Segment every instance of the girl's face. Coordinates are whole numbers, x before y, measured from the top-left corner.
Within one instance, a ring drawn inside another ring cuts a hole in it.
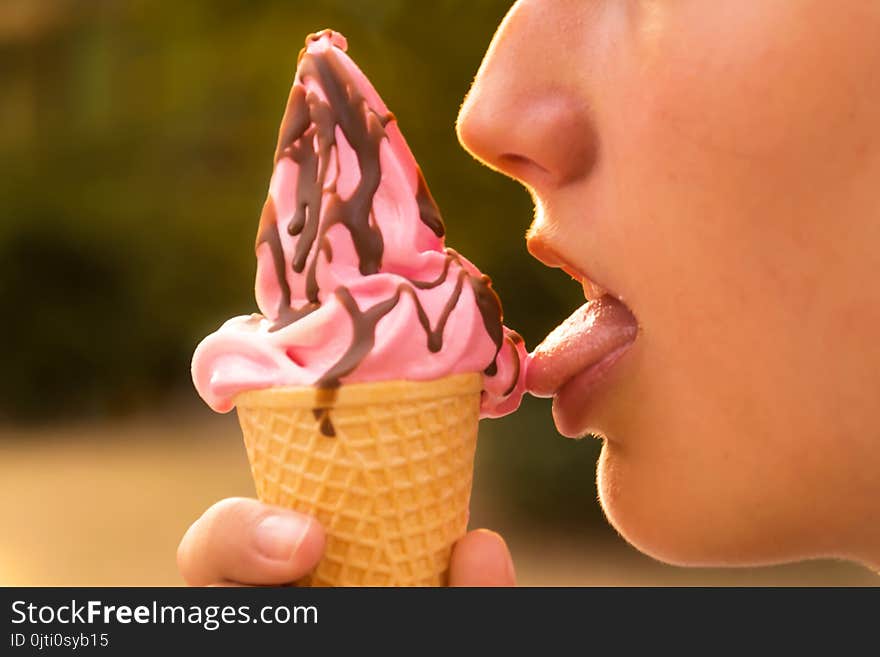
[[[878,563],[880,555],[880,3],[855,0],[523,0],[515,4],[496,35],[459,117],[460,140],[481,160],[526,184],[536,201],[536,218],[528,234],[529,251],[551,266],[565,266],[624,302],[639,322],[636,341],[588,396],[553,401],[557,427],[568,436],[596,430],[606,437],[598,472],[602,505],[615,527],[638,548],[668,562],[694,564],[759,563],[830,554]]]

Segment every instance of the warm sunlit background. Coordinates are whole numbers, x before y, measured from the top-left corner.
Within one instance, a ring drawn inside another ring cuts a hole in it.
[[[522,188],[478,166],[457,146],[453,128],[456,113],[495,27],[510,4],[505,0],[278,0],[120,1],[4,0],[0,4],[0,282],[2,368],[0,404],[0,585],[171,585],[181,583],[174,564],[175,547],[187,525],[220,497],[254,494],[235,416],[216,416],[201,403],[189,382],[189,360],[195,343],[229,316],[253,312],[254,233],[270,175],[277,130],[304,36],[332,26],[348,36],[351,53],[395,112],[446,219],[449,243],[491,275],[505,304],[506,323],[522,332],[530,347],[583,300],[579,285],[529,259],[522,239],[532,208]],[[873,575],[854,565],[824,561],[773,568],[732,570],[678,569],[655,563],[630,548],[606,525],[595,499],[594,472],[598,441],[566,441],[554,431],[547,400],[527,400],[516,417],[481,423],[472,523],[495,528],[508,537],[523,584],[877,584]]]

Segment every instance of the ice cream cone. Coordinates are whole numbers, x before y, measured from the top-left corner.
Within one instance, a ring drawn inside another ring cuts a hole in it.
[[[242,392],[235,400],[258,496],[262,501],[316,516],[328,533],[324,559],[301,584],[313,586],[440,586],[446,584],[452,545],[466,532],[482,385],[481,374],[463,374],[425,382],[395,381],[342,385],[331,401],[325,391],[306,386],[275,388]]]

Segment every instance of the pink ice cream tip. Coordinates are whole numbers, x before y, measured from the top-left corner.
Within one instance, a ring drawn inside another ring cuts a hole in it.
[[[347,42],[341,34],[326,29],[306,39],[281,125],[268,197],[261,215],[256,243],[257,268],[255,292],[260,313],[230,319],[198,345],[192,361],[192,376],[199,394],[215,411],[229,412],[237,394],[252,389],[309,385],[330,388],[347,383],[399,380],[425,381],[468,372],[483,374],[482,417],[498,417],[516,410],[524,392],[528,356],[521,336],[503,326],[501,304],[488,278],[463,256],[444,246],[444,221],[394,117],[365,76],[346,54]]]

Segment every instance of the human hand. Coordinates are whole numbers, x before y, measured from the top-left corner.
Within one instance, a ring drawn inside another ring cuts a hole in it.
[[[254,499],[242,498],[228,498],[213,505],[187,530],[178,547],[177,560],[179,571],[187,583],[194,586],[221,585],[280,585],[292,583],[309,573],[321,559],[325,544],[324,530],[314,518],[283,508],[265,505]],[[450,567],[450,586],[514,586],[515,572],[508,548],[500,535],[485,529],[468,532],[454,547]]]

